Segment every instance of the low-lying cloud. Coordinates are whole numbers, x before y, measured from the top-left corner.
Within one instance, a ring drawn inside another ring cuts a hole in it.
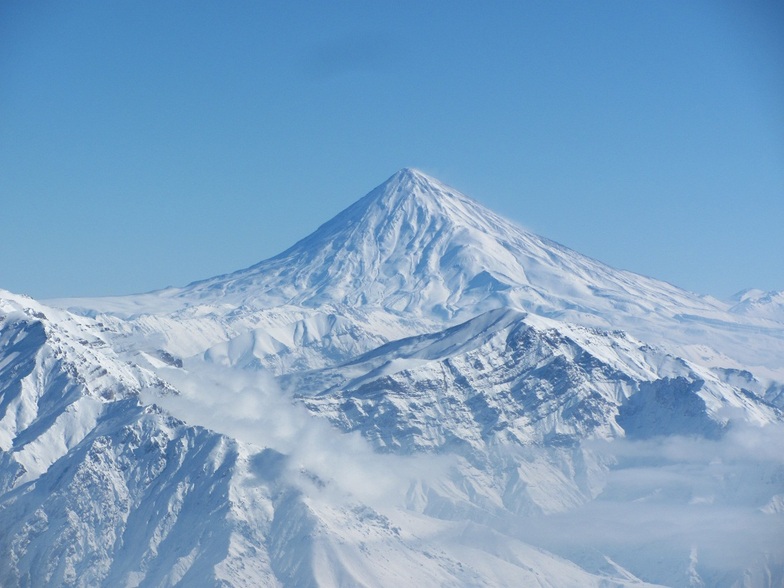
[[[452,462],[448,458],[433,456],[400,456],[376,453],[360,433],[343,433],[324,420],[313,415],[282,392],[273,378],[264,372],[239,371],[208,364],[198,364],[185,370],[162,368],[159,373],[180,391],[180,395],[158,396],[151,392],[144,400],[156,403],[189,424],[202,426],[263,449],[268,448],[285,455],[287,480],[307,492],[319,491],[320,496],[331,494],[334,498],[352,496],[373,506],[400,506],[404,502],[406,492],[413,481],[433,479],[443,474]]]
[[[750,585],[773,585],[784,569],[784,428],[779,425],[757,426],[734,420],[720,439],[673,436],[637,441],[587,442],[586,448],[611,458],[616,464],[607,472],[604,490],[592,501],[572,511],[526,521],[519,529],[522,538],[590,567],[605,555],[646,579],[670,585],[723,585],[746,569],[752,569]],[[772,584],[768,574],[772,568],[774,573]]]
[[[582,448],[594,454],[596,463],[613,463],[603,474],[604,488],[593,500],[563,513],[535,516],[489,515],[484,524],[504,534],[561,555],[591,571],[617,573],[616,564],[649,581],[678,586],[732,584],[744,570],[750,570],[751,585],[768,585],[784,578],[784,429],[781,425],[755,426],[736,418],[717,439],[670,436],[640,440],[588,441]],[[279,462],[263,462],[281,467],[286,481],[299,487],[303,492],[329,500],[358,500],[377,509],[406,507],[406,493],[416,481],[432,487],[456,475],[455,459],[434,455],[400,456],[376,453],[359,434],[345,434],[309,412],[280,391],[272,377],[260,372],[240,372],[210,365],[199,365],[186,371],[171,369],[161,373],[183,393],[178,396],[148,398],[189,423],[203,426],[247,443],[285,455]],[[449,499],[471,502],[470,494],[454,494]],[[461,509],[436,509],[442,518]],[[528,460],[535,460],[537,448],[527,448]],[[546,460],[546,448],[540,458]]]

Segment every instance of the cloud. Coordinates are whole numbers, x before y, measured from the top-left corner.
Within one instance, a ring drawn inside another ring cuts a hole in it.
[[[204,426],[260,448],[254,463],[259,484],[282,478],[311,497],[331,503],[349,504],[358,501],[380,510],[412,508],[439,518],[461,520],[470,512],[473,522],[563,556],[590,571],[616,574],[606,557],[645,580],[670,585],[723,584],[749,569],[752,574],[781,573],[784,566],[784,427],[780,425],[757,426],[733,419],[719,438],[667,436],[638,440],[586,441],[581,450],[591,454],[592,474],[604,479],[596,498],[558,514],[521,516],[487,506],[501,503],[493,497],[492,474],[455,466],[457,458],[439,455],[400,456],[376,453],[359,434],[344,434],[324,420],[313,415],[279,390],[273,379],[262,372],[240,372],[206,364],[183,370],[167,369],[160,374],[182,391],[181,396],[148,397],[188,423]],[[525,447],[526,462],[551,463],[547,448]],[[541,468],[530,467],[530,479],[520,482],[541,488]],[[414,487],[423,489],[417,506],[407,501],[406,493]],[[599,464],[613,464],[603,471]]]
[[[373,506],[399,506],[404,503],[407,490],[414,481],[434,479],[444,474],[452,462],[449,458],[434,456],[400,456],[376,453],[358,433],[344,433],[297,405],[280,390],[273,378],[264,372],[239,371],[209,364],[199,364],[184,370],[163,367],[158,373],[181,391],[180,395],[161,396],[151,390],[142,397],[146,402],[155,403],[189,424],[202,426],[263,449],[267,448],[282,456],[276,466],[289,482],[298,486],[302,491],[337,500],[353,497]]]
[[[635,441],[623,440],[586,442],[585,448],[615,463],[606,474],[604,490],[593,500],[569,512],[521,521],[517,531],[521,538],[567,557],[589,568],[605,555],[647,580],[674,585],[686,585],[695,573],[708,585],[719,584],[747,569],[755,570],[764,577],[768,568],[784,570],[784,513],[776,512],[777,496],[784,497],[784,428],[780,425],[757,426],[734,420],[720,439],[674,436]]]

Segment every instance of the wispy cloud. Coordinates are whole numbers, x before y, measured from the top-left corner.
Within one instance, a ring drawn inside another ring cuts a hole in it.
[[[273,378],[262,372],[237,371],[206,364],[192,367],[187,371],[170,368],[161,369],[161,375],[182,391],[181,395],[160,396],[150,391],[145,401],[157,403],[189,424],[202,426],[261,448],[268,448],[285,456],[282,467],[289,482],[308,492],[318,491],[322,497],[353,497],[374,506],[401,506],[405,500],[406,492],[413,481],[435,479],[443,475],[453,461],[448,458],[424,455],[408,457],[376,453],[358,433],[342,433],[324,420],[314,416],[281,392]],[[313,478],[301,476],[303,469],[325,483],[315,486],[307,482]]]
[[[481,520],[481,508],[471,510],[473,521],[561,555],[596,573],[607,569],[606,556],[643,579],[670,585],[719,584],[747,569],[763,575],[771,564],[782,571],[784,564],[784,427],[773,425],[762,427],[734,420],[719,439],[671,436],[646,439],[585,442],[583,449],[595,456],[595,463],[614,463],[604,474],[604,487],[595,499],[575,508],[552,515],[524,516],[487,511],[487,520]],[[406,456],[379,454],[358,434],[345,434],[290,400],[269,376],[259,372],[241,372],[204,364],[185,370],[166,369],[162,374],[183,392],[180,396],[148,397],[187,422],[203,426],[258,447],[259,482],[281,476],[308,495],[329,501],[357,500],[378,509],[407,508],[406,492],[416,484],[436,491],[417,507],[449,519],[449,513],[467,512],[458,505],[472,503],[471,493],[459,489],[471,486],[471,471],[459,472],[454,458],[429,455]],[[526,448],[527,460],[537,460],[536,451],[546,463],[548,449]],[[440,508],[431,501],[442,500],[449,508]],[[536,486],[537,479],[522,480]]]
[[[589,567],[598,554],[606,555],[648,580],[677,585],[688,585],[690,574],[698,574],[709,586],[749,568],[763,575],[773,561],[780,570],[784,564],[784,513],[776,512],[777,496],[784,496],[784,427],[772,425],[761,427],[735,420],[721,439],[692,438],[677,436],[654,438],[642,441],[587,442],[586,447],[614,460],[616,465],[607,472],[605,488],[596,499],[572,511],[525,521],[518,531],[526,540],[562,554]]]

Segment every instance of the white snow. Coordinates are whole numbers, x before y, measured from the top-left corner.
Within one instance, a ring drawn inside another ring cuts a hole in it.
[[[127,297],[52,301],[47,305],[0,290],[0,529],[0,584],[76,585],[387,586],[669,586],[724,585],[777,586],[784,583],[784,463],[780,457],[784,435],[784,305],[781,292],[746,291],[727,303],[608,266],[526,231],[423,173],[406,168],[285,252],[249,268],[177,288]]]

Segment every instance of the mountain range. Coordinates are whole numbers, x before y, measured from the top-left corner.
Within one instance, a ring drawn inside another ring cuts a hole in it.
[[[780,586],[784,580],[784,293],[746,290],[727,302],[688,292],[667,283],[610,267],[528,231],[420,171],[405,168],[289,249],[250,268],[165,290],[122,297],[39,301],[0,290],[0,585],[14,586]]]

